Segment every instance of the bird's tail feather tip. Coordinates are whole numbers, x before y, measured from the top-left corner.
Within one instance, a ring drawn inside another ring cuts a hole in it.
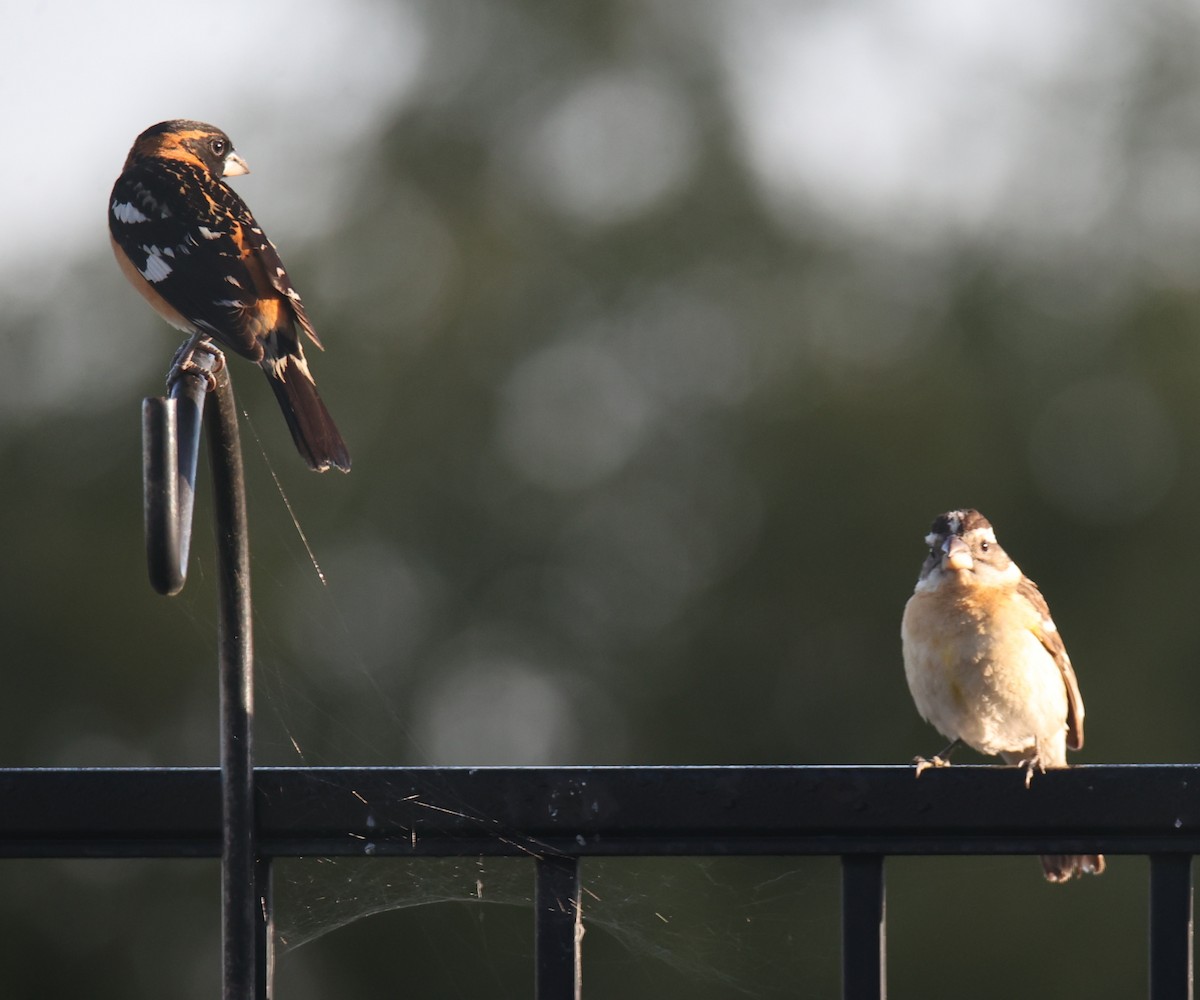
[[[1066,883],[1081,874],[1091,874],[1098,875],[1104,872],[1106,865],[1104,855],[1049,855],[1040,857],[1046,879],[1053,883]]]
[[[351,459],[347,446],[319,395],[313,382],[298,371],[293,372],[290,379],[285,380],[276,374],[276,370],[264,365],[268,380],[276,396],[297,448],[309,467],[315,471],[322,472],[333,469],[348,473],[351,468]]]

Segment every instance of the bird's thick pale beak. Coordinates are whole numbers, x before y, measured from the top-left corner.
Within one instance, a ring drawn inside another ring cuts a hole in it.
[[[951,570],[973,570],[973,559],[968,545],[961,537],[953,536],[943,543],[943,568]]]
[[[234,152],[230,152],[225,157],[222,175],[226,177],[242,175],[250,172],[250,169],[243,158]]]

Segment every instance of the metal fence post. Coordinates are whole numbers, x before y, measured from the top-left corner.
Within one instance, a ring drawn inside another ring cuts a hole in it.
[[[842,936],[843,1000],[886,1000],[886,903],[882,855],[843,855],[842,860]]]
[[[1184,854],[1163,854],[1150,856],[1150,1000],[1193,1000],[1193,898],[1191,872],[1192,856]]]

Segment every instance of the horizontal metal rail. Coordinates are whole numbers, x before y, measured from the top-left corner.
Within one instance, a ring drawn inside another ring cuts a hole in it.
[[[262,857],[383,855],[400,856],[511,855],[549,856],[1034,854],[1039,853],[1200,854],[1200,765],[1094,765],[1037,775],[1028,790],[1016,768],[959,765],[915,777],[911,766],[448,768],[255,768],[258,852]],[[83,857],[218,856],[221,842],[220,775],[216,768],[88,769],[0,769],[0,857]]]
[[[271,859],[292,856],[527,856],[535,861],[535,996],[540,1000],[577,1000],[581,994],[583,917],[578,860],[590,856],[840,855],[842,863],[844,1000],[883,1000],[886,996],[885,856],[1052,853],[1144,854],[1150,856],[1150,1000],[1191,1000],[1193,994],[1192,855],[1200,852],[1200,765],[1095,765],[1037,775],[1027,790],[1022,772],[1012,768],[961,765],[915,777],[912,766],[447,768],[255,768],[253,778],[258,873],[246,890],[269,915]],[[218,857],[222,846],[221,774],[218,768],[92,769],[0,769],[0,857]],[[270,998],[270,941],[257,934],[257,982],[229,995],[264,1000]]]

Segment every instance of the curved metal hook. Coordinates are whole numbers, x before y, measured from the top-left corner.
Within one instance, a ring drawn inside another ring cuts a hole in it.
[[[168,596],[178,594],[185,584],[192,529],[195,488],[202,420],[207,392],[221,363],[216,355],[197,350],[186,368],[173,367],[169,379],[169,396],[144,398],[142,410],[145,538],[150,582],[156,592]]]

